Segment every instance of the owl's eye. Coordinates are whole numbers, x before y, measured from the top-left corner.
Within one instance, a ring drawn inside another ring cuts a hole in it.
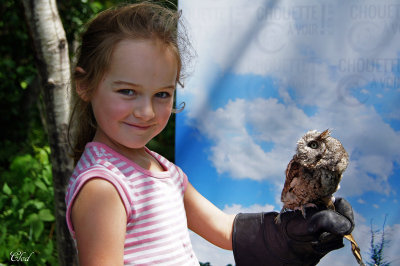
[[[308,146],[313,149],[317,149],[319,146],[318,142],[314,141],[312,141],[308,143]]]

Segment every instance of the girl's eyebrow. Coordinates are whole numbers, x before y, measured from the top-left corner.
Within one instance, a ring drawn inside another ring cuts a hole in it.
[[[112,82],[114,85],[128,85],[134,87],[142,87],[141,85],[131,82],[119,80]],[[175,89],[175,84],[171,85],[169,85],[158,88],[160,89]]]
[[[141,86],[135,83],[130,82],[126,81],[118,80],[116,81],[114,81],[113,84],[116,85],[129,85],[135,87],[141,87]]]

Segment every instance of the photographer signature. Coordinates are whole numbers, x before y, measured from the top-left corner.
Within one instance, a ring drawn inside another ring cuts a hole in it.
[[[27,262],[31,259],[29,258],[36,252],[31,252],[29,255],[27,252],[23,251],[13,251],[11,252],[10,253],[10,257],[11,261],[22,262]]]

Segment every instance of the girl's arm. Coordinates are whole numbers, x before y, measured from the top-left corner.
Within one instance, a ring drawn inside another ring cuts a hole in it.
[[[102,179],[92,179],[84,185],[74,202],[71,216],[76,238],[80,265],[84,266],[89,265],[123,265],[124,246],[127,216],[124,206],[116,189],[111,183]]]
[[[189,229],[190,229],[215,245],[225,249],[232,250],[232,235],[233,221],[236,215],[228,215],[223,212],[197,192],[189,182],[184,195],[184,201],[188,224]]]

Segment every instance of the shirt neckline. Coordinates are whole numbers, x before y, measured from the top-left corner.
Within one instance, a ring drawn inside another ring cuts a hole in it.
[[[118,158],[130,165],[138,171],[149,176],[151,176],[157,178],[166,178],[170,176],[170,173],[169,168],[166,164],[162,162],[155,156],[151,150],[149,150],[145,145],[144,147],[146,152],[156,160],[161,166],[164,170],[165,171],[152,171],[144,168],[138,165],[138,164],[119,153],[107,145],[103,143],[99,142],[91,142],[87,143],[86,147],[97,147],[102,148],[107,152],[112,154],[113,156]]]

